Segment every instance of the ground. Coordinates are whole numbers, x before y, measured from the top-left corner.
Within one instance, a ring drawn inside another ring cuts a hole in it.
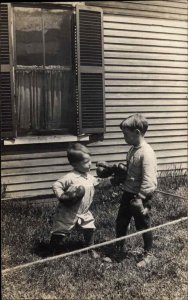
[[[87,252],[69,257],[55,260],[2,275],[2,300],[12,299],[16,300],[25,299],[58,299],[67,300],[71,299],[92,300],[112,299],[163,300],[171,299],[176,300],[182,300],[187,299],[187,259],[186,247],[188,238],[186,232],[188,222],[184,222],[162,228],[154,231],[154,253],[155,259],[151,265],[141,270],[136,266],[139,256],[138,252],[142,249],[142,238],[138,236],[127,240],[126,245],[130,255],[125,259],[118,262],[114,244],[98,249],[101,259],[93,260]],[[33,205],[6,201],[2,206],[2,269],[37,260],[52,255],[48,248],[50,228],[50,220],[58,203]],[[115,238],[115,220],[118,210],[121,193],[117,188],[96,193],[95,200],[91,209],[96,219],[96,243]],[[153,200],[152,217],[152,226],[162,224],[183,217],[187,215],[186,200],[156,193]],[[57,254],[82,247],[83,239],[80,231],[74,230]],[[181,183],[170,191],[174,194],[186,197],[186,185]],[[111,264],[102,260],[104,256],[109,256],[112,260]],[[133,221],[131,224],[130,233],[135,231]],[[164,180],[160,187],[165,189]]]

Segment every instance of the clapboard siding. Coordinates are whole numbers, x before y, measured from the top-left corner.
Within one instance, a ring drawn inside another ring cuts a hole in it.
[[[165,1],[156,1],[152,0],[151,2],[151,0],[143,1],[137,1],[135,0],[134,3],[139,3],[141,2],[143,4],[147,4],[145,5],[152,4],[154,6],[156,5],[161,7],[161,6],[165,7],[169,7],[184,8],[186,9],[187,8],[186,3],[186,1],[182,1],[181,3],[181,0],[180,0],[178,4],[177,1],[167,1],[169,0]],[[124,2],[131,2],[129,1],[121,1]]]
[[[153,31],[155,32],[156,28],[156,26],[159,27],[163,26],[161,27],[171,28],[169,27],[176,28],[173,30],[176,30],[178,28],[183,29],[181,28],[187,29],[187,20],[183,21],[178,20],[179,22],[174,21],[169,18],[157,19],[159,18],[152,18],[152,20],[148,18],[138,18],[137,14],[136,16],[136,13],[134,17],[126,16],[126,20],[124,15],[114,15],[112,10],[112,13],[110,14],[104,14],[104,21],[107,22],[113,22],[125,24],[135,24],[136,26],[139,25],[144,25],[155,26]],[[123,12],[125,13],[129,10],[127,10]],[[162,10],[162,5],[161,8]],[[104,26],[105,28],[105,23]]]
[[[128,52],[114,52],[116,51],[111,52],[105,51],[105,59],[110,58],[129,59],[134,59],[134,60],[138,59],[145,60],[162,61],[168,61],[181,62],[179,61],[187,62],[187,55],[171,54],[157,54],[156,56],[156,53],[146,53]]]
[[[182,8],[176,7],[167,7],[163,5],[163,1],[161,1],[161,6],[152,5],[152,1],[148,1],[148,4],[144,4],[140,1],[136,3],[133,2],[135,1],[124,1],[126,2],[118,1],[88,1],[84,2],[89,5],[100,6],[98,7],[103,7],[104,13],[109,14],[133,16],[133,17],[137,16],[138,17],[163,19],[180,20],[187,21],[186,3],[182,3],[186,5]]]
[[[164,47],[163,44],[157,46],[147,45],[145,46],[144,44],[140,45],[141,44],[137,43],[137,47],[138,45],[139,47],[136,52],[145,53],[150,53],[161,54],[167,53],[168,54],[177,54],[178,52],[178,55],[187,55],[187,48],[169,47]],[[115,51],[115,50],[120,51],[130,51],[135,52],[135,49],[136,41],[134,45],[126,44],[112,44],[108,43],[104,45],[104,50],[108,50]],[[112,40],[113,42],[113,39]]]
[[[39,167],[49,167],[49,171],[51,171],[51,167],[54,167],[56,164],[58,167],[59,161],[62,161],[60,170],[64,170],[64,165],[66,165],[67,161],[65,157],[59,157],[57,158],[47,158],[31,160],[22,160],[6,161],[2,162],[2,170],[4,169],[8,170],[9,168],[10,172],[9,172],[10,174],[13,169],[19,169],[19,171],[22,167],[24,171],[25,168],[34,168],[33,164],[37,165]],[[106,156],[112,155],[114,154],[125,153],[128,148],[125,148],[125,146],[121,147],[107,146],[109,147],[103,147],[96,149],[93,146],[91,150],[92,155],[92,159],[94,163],[98,161],[101,154],[106,154]],[[156,150],[157,157],[161,155],[161,151],[163,150]],[[172,148],[173,155],[171,156],[176,156],[178,155],[177,151],[173,152],[174,151]],[[166,155],[170,155],[170,152],[168,148],[168,151],[164,152]],[[183,154],[182,149],[180,149],[180,154]],[[186,150],[185,152],[185,156],[187,154]],[[180,148],[182,147],[181,145]]]
[[[149,121],[149,129],[146,135],[146,140],[156,152],[158,163],[158,171],[176,168],[187,169],[187,98],[188,75],[187,32],[187,1],[164,1],[89,1],[85,4],[103,7],[104,13],[104,53],[105,75],[106,121],[106,131],[103,141],[90,142],[86,144],[90,149],[93,161],[92,172],[95,176],[95,163],[100,160],[104,160],[116,163],[125,160],[127,151],[131,147],[126,145],[119,127],[120,122],[131,114],[138,112],[142,113]],[[43,195],[52,193],[51,186],[55,180],[71,170],[66,157],[66,150],[67,144],[54,145],[52,149],[51,145],[24,146],[18,146],[15,151],[12,146],[8,146],[3,150],[2,161],[2,182],[7,184],[7,196],[11,197]]]

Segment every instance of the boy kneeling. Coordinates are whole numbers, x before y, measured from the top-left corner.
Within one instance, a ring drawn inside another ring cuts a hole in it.
[[[71,145],[67,151],[67,155],[69,162],[73,167],[73,170],[55,182],[52,187],[55,194],[59,201],[59,204],[55,213],[53,221],[53,227],[51,233],[51,243],[52,248],[56,246],[66,235],[70,233],[73,228],[77,225],[82,228],[84,236],[85,242],[85,247],[90,246],[94,244],[94,232],[96,228],[94,222],[94,218],[92,214],[89,209],[91,204],[93,200],[94,192],[94,186],[99,183],[95,177],[90,174],[91,163],[91,159],[89,151],[85,146],[78,143]],[[99,256],[96,251],[92,250],[91,253],[94,258],[98,258]]]

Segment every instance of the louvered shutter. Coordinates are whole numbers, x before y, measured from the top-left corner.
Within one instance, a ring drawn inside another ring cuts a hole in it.
[[[77,104],[77,111],[78,115],[77,122],[77,134],[88,133],[103,133],[105,130],[105,114],[104,91],[104,77],[103,32],[103,24],[102,15],[103,17],[102,9],[98,8],[89,8],[82,6],[76,6],[76,64],[77,88],[76,92]]]
[[[0,87],[1,109],[1,136],[2,138],[13,137],[14,135],[13,124],[12,101],[11,82],[12,82],[11,78],[12,74],[11,73],[10,59],[9,46],[10,48],[9,41],[9,23],[8,21],[9,17],[8,8],[8,4],[0,4],[0,60],[1,70]]]

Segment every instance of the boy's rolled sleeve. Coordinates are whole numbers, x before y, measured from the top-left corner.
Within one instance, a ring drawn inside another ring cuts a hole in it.
[[[154,152],[150,152],[152,153],[147,153],[143,156],[142,167],[142,181],[139,193],[138,192],[138,196],[142,199],[144,199],[148,196],[154,192],[157,186],[157,165],[156,158]]]
[[[64,193],[63,188],[63,187],[60,181],[56,181],[52,186],[53,191],[57,198],[60,199],[63,193]]]
[[[71,184],[71,179],[67,176],[64,177],[58,180],[52,185],[52,189],[57,198],[60,199],[62,195],[62,193],[63,195],[65,191]]]

